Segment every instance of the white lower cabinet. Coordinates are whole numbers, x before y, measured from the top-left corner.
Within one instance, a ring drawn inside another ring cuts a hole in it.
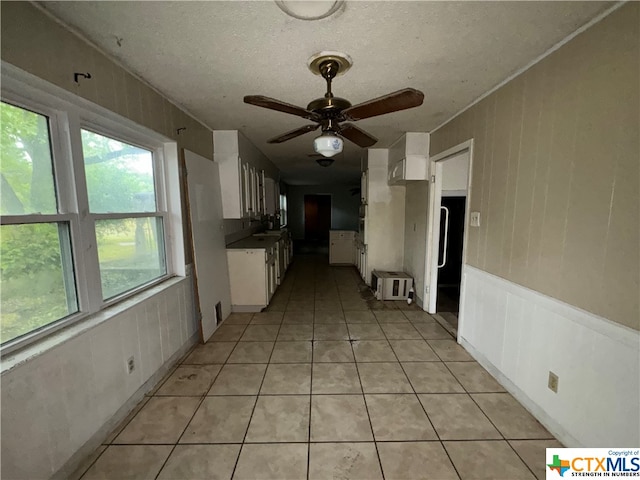
[[[271,294],[271,272],[269,272],[267,261],[268,257],[264,249],[227,249],[227,256],[230,281],[232,312],[257,312],[268,305]]]
[[[360,234],[356,234],[355,245],[355,264],[360,274],[364,281],[366,274],[366,245],[362,241]]]
[[[227,257],[231,295],[231,308],[233,312],[259,312],[268,305],[275,291],[282,280],[289,260],[284,248],[289,237],[287,232],[274,232],[254,235],[238,241],[227,246]]]
[[[285,228],[280,230],[272,230],[261,233],[255,234],[252,236],[257,238],[266,237],[270,237],[276,242],[274,246],[275,264],[275,271],[276,285],[280,285],[284,279],[285,274],[291,259],[291,241],[289,233]]]
[[[355,236],[356,232],[344,230],[332,230],[330,233],[329,264],[355,264]]]

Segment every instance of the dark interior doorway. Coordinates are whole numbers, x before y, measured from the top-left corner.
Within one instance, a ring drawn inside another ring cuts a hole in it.
[[[438,280],[437,311],[457,330],[457,321],[459,306],[463,248],[465,211],[466,197],[442,197],[441,205],[449,210],[449,217],[446,248],[446,261],[444,266],[438,269]],[[443,211],[441,215],[439,265],[443,260],[445,245],[444,238],[446,227],[446,216]]]
[[[331,227],[331,195],[304,195],[304,201],[305,223],[305,241],[313,241],[328,242],[329,236],[329,231]]]

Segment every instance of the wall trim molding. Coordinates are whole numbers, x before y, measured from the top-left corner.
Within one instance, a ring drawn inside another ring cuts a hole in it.
[[[463,268],[463,275],[465,270],[484,276],[487,281],[514,295],[521,296],[525,292],[528,297],[535,299],[536,304],[576,323],[626,345],[640,350],[640,331],[631,328],[562,301],[529,288],[510,281],[475,267],[465,264]]]

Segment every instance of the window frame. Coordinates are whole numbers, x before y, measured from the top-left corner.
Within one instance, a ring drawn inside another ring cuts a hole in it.
[[[40,341],[63,329],[92,318],[99,313],[109,319],[109,309],[178,275],[185,276],[184,257],[182,246],[182,221],[178,178],[171,179],[177,171],[177,145],[174,141],[117,114],[2,62],[2,86],[0,99],[4,102],[48,117],[53,176],[57,209],[57,214],[3,215],[0,220],[1,225],[49,223],[68,223],[71,256],[78,311],[2,344],[0,350],[2,357]],[[156,210],[142,213],[92,214],[89,207],[82,146],[81,128],[148,150],[152,152],[156,198]],[[163,227],[162,244],[166,271],[164,275],[103,301],[96,237],[95,221],[111,218],[161,217]]]
[[[166,227],[169,214],[166,200],[164,158],[163,152],[164,148],[141,142],[139,138],[135,139],[129,136],[120,134],[93,121],[81,117],[79,125],[80,131],[84,130],[149,151],[152,155],[156,207],[155,211],[141,212],[101,213],[94,213],[90,211],[86,186],[84,154],[82,154],[81,171],[77,174],[83,176],[83,181],[87,195],[86,205],[87,215],[92,224],[93,231],[94,245],[98,245],[95,237],[96,221],[101,220],[111,220],[141,218],[161,218],[163,226],[162,251],[164,258],[166,272],[161,276],[144,283],[134,288],[121,293],[107,299],[103,298],[102,286],[99,262],[96,262],[97,272],[89,272],[97,277],[94,281],[97,290],[99,284],[100,295],[99,300],[104,307],[117,303],[123,299],[165,280],[171,276],[170,255]],[[80,146],[82,151],[82,142]]]

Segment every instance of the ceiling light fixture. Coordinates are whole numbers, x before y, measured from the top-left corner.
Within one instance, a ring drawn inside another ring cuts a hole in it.
[[[311,1],[289,0],[275,0],[276,5],[286,14],[296,19],[310,21],[323,19],[337,12],[344,4],[346,0],[315,0]]]
[[[314,141],[314,151],[326,157],[332,157],[337,154],[342,152],[344,143],[342,139],[332,131],[324,131],[321,136],[317,137]]]
[[[334,161],[334,159],[332,158],[320,158],[315,161],[321,166],[324,167],[329,167]]]

